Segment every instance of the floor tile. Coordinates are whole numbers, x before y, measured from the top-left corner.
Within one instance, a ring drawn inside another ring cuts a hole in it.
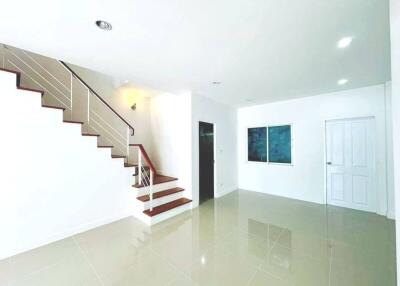
[[[0,286],[94,285],[111,286],[117,285],[208,286],[218,285],[241,286],[271,285],[276,286],[374,286],[379,285],[396,286],[395,228],[394,221],[375,214],[336,207],[315,204],[258,193],[239,190],[217,199],[207,201],[198,208],[151,227],[145,225],[133,217],[124,219],[15,256],[0,262]]]
[[[245,257],[232,253],[227,252],[217,249],[212,249],[206,253],[200,263],[193,266],[192,271],[190,275],[191,279],[201,285],[213,286],[222,285],[240,286],[248,283],[257,270],[257,268]]]
[[[173,282],[178,278],[180,273],[172,266],[166,261],[155,254],[150,250],[146,250],[143,254],[138,261],[125,271],[125,276],[111,284],[117,286],[129,286],[133,285],[150,286],[167,285]],[[106,283],[106,285],[112,285],[107,283]]]
[[[54,264],[32,273],[17,278],[12,282],[10,282],[9,286],[54,286],[54,285],[61,286],[80,285],[95,286],[100,286],[101,284],[99,279],[83,257],[78,256],[74,257],[70,257],[62,260]]]
[[[262,271],[257,271],[257,272],[249,283],[248,286],[291,286],[293,285],[288,282],[272,276]]]

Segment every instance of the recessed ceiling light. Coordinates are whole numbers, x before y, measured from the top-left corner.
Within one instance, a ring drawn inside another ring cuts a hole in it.
[[[212,84],[215,85],[219,85],[222,83],[219,81],[213,81]]]
[[[246,100],[245,98],[246,102],[252,102],[254,100],[251,98],[246,98]]]
[[[98,20],[95,22],[98,27],[103,30],[108,31],[112,30],[112,25],[108,22],[102,20]]]
[[[348,81],[348,79],[341,79],[339,80],[338,80],[337,84],[340,85],[345,85]]]
[[[344,37],[338,41],[337,46],[337,47],[342,49],[348,47],[351,43],[353,39],[351,38],[353,37]]]

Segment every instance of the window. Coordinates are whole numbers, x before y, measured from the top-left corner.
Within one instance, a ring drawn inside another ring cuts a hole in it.
[[[292,142],[291,125],[279,125],[275,126],[261,127],[252,128],[248,128],[248,161],[276,163],[281,164],[292,164]]]

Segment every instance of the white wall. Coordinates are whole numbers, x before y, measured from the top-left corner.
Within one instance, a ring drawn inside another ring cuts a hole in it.
[[[391,52],[392,98],[393,129],[394,162],[394,166],[395,182],[394,186],[395,190],[396,228],[397,262],[397,284],[400,285],[400,207],[400,0],[390,0],[390,18],[391,40]]]
[[[185,197],[192,198],[192,178],[191,170],[192,166],[191,149],[191,95],[186,93],[177,95],[166,93],[160,93],[151,98],[150,108],[151,112],[151,129],[149,130],[151,134],[153,150],[153,160],[158,172],[165,175],[176,177],[179,179],[178,184],[180,187],[185,188]]]
[[[381,85],[298,99],[238,109],[238,152],[239,188],[261,192],[318,203],[325,203],[325,149],[324,136],[325,120],[334,119],[370,116],[374,116],[376,125],[376,152],[377,190],[379,194],[377,200],[378,214],[387,215],[386,166],[385,85]],[[293,134],[293,166],[274,165],[263,163],[247,162],[247,128],[267,125],[282,124],[293,124],[292,130]]]
[[[205,97],[197,95],[192,95],[192,171],[193,199],[195,207],[199,202],[199,121],[206,122],[214,124],[215,144],[216,152],[215,157],[216,165],[215,188],[214,193],[215,197],[219,197],[237,189],[237,147],[236,143],[237,137],[236,131],[237,121],[237,114],[236,109],[217,102]]]
[[[2,140],[0,140],[0,221],[1,230],[0,241],[0,259],[70,236],[74,234],[118,219],[132,214],[133,193],[130,186],[132,182],[132,172],[123,167],[123,159],[110,159],[110,150],[97,148],[96,137],[81,137],[81,128],[78,124],[62,124],[62,114],[60,110],[41,108],[40,94],[17,90],[15,86],[15,74],[0,72],[0,128],[2,132]]]

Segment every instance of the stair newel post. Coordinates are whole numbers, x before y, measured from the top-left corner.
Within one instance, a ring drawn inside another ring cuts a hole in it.
[[[153,209],[153,178],[154,174],[152,170],[150,168],[150,175],[149,192],[149,197],[150,207],[150,211],[154,210]]]
[[[137,165],[138,171],[138,184],[141,184],[142,182],[142,157],[141,150],[142,149],[138,148],[138,167]]]

